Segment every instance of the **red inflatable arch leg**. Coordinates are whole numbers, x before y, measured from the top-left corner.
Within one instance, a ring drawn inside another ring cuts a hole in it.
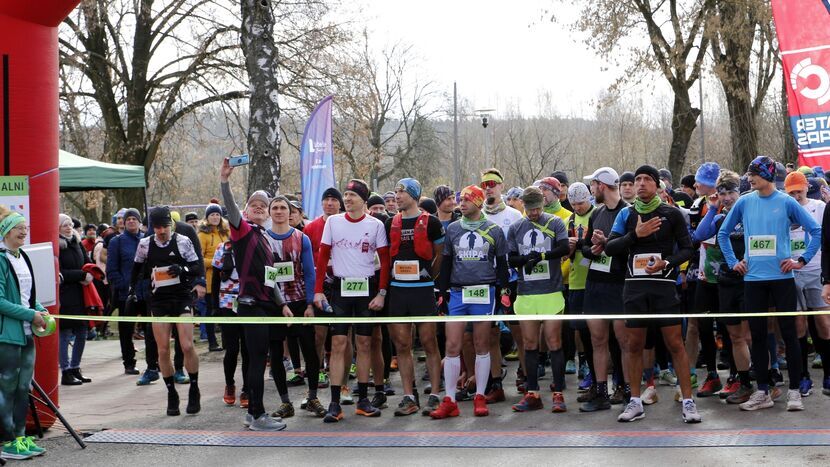
[[[79,0],[56,0],[42,1],[20,0],[0,0],[0,158],[0,172],[4,175],[26,175],[30,177],[31,243],[52,242],[56,253],[59,177],[58,164],[58,25],[77,4]],[[58,336],[54,334],[48,338],[36,339],[37,357],[34,377],[53,400],[58,403]],[[43,428],[49,428],[55,421],[50,412],[39,406]],[[50,307],[50,313],[57,313],[56,307]]]

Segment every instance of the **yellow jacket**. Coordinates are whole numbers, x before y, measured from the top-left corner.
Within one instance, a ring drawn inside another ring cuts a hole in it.
[[[212,265],[213,258],[217,248],[219,246],[229,239],[229,228],[226,220],[222,219],[220,225],[217,227],[210,225],[204,220],[199,225],[198,237],[200,241],[203,255],[205,271],[206,287],[207,293],[211,293],[213,268]]]

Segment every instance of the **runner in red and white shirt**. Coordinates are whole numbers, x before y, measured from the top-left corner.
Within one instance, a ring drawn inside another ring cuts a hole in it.
[[[331,300],[335,320],[331,326],[332,348],[330,363],[331,390],[332,400],[324,421],[330,423],[340,421],[344,415],[340,406],[341,387],[343,383],[344,365],[343,355],[347,345],[349,328],[353,328],[356,339],[359,398],[356,408],[356,414],[371,417],[381,416],[380,410],[372,406],[367,396],[371,355],[372,324],[358,324],[338,323],[336,318],[373,317],[383,308],[389,279],[389,250],[384,225],[379,220],[365,214],[369,191],[368,185],[363,180],[353,179],[347,185],[344,195],[346,213],[331,216],[326,220],[316,264],[321,265],[328,264],[330,259],[334,278]],[[323,282],[326,268],[318,267],[314,301],[319,308],[324,309]],[[375,281],[375,252],[380,257],[381,271],[379,281]]]

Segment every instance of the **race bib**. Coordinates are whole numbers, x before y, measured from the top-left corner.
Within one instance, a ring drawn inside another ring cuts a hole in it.
[[[597,271],[606,273],[610,273],[612,258],[603,253],[602,253],[598,259],[592,261],[589,269]]]
[[[341,297],[369,297],[369,282],[368,278],[343,278],[341,281]]]
[[[167,267],[154,267],[152,270],[153,283],[156,288],[180,284],[181,282],[180,277],[176,276],[176,277],[171,276],[169,272],[169,266]]]
[[[289,261],[290,262],[283,262],[275,263],[273,267],[276,271],[275,282],[281,283],[294,281],[294,266],[293,262]]]
[[[491,302],[489,294],[489,285],[476,285],[474,286],[466,286],[462,287],[462,304],[490,304]]]
[[[659,260],[662,259],[660,253],[647,253],[641,254],[634,255],[633,263],[632,272],[634,276],[644,276],[653,275],[646,272],[645,268],[654,264]]]
[[[401,281],[416,281],[420,279],[420,265],[418,260],[411,260],[409,261],[395,261],[393,267],[394,279]]]
[[[803,255],[806,251],[806,245],[805,234],[803,230],[800,230],[791,232],[790,243],[791,255],[794,257],[798,257]]]
[[[530,273],[524,273],[524,281],[529,281],[550,280],[550,268],[548,260],[543,260],[536,264],[533,268]]]
[[[776,245],[777,239],[775,235],[757,235],[749,237],[748,257],[765,257],[776,256]]]
[[[276,279],[278,275],[276,267],[265,266],[264,281],[265,286],[273,288],[276,284]]]

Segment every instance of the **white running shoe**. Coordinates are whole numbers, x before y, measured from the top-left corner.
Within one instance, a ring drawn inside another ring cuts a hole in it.
[[[341,389],[340,405],[354,405],[354,399],[348,387],[344,386]]]
[[[285,429],[287,425],[284,423],[274,418],[270,417],[267,413],[263,413],[260,417],[257,418],[250,424],[249,429],[253,431],[280,431]]]
[[[739,408],[744,411],[752,411],[769,408],[773,407],[774,403],[770,395],[762,391],[757,391],[752,394],[749,400],[739,405]]]
[[[647,405],[651,405],[658,402],[659,398],[655,386],[649,386],[642,392],[641,399],[643,404]]]
[[[638,420],[645,418],[644,410],[642,405],[633,400],[628,403],[623,412],[618,416],[618,422],[630,422]]]
[[[787,411],[801,411],[805,409],[802,401],[802,397],[798,389],[789,389],[787,395]]]
[[[700,423],[702,420],[700,415],[697,410],[695,402],[692,400],[688,400],[683,403],[682,412],[682,418],[685,423]]]

